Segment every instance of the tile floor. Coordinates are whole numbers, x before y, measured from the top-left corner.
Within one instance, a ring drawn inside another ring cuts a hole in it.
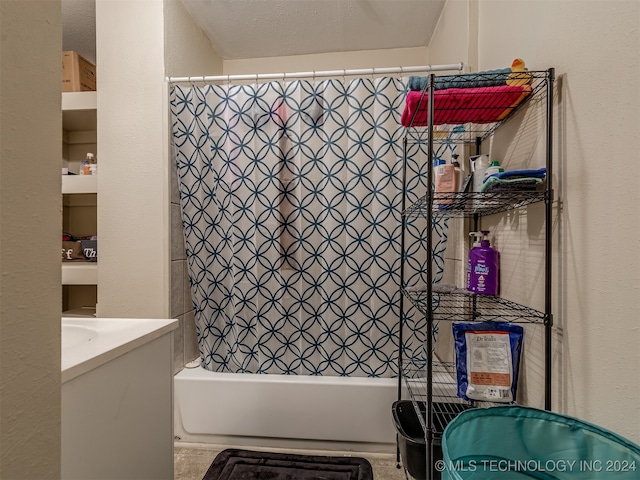
[[[232,447],[219,445],[200,445],[186,446],[182,445],[174,447],[174,480],[201,480],[217,454],[224,449]],[[237,447],[252,450],[258,450],[316,455],[326,455],[335,456],[346,455],[366,458],[373,466],[374,480],[405,480],[404,470],[396,468],[396,454],[323,451],[313,450],[300,450],[269,448]]]

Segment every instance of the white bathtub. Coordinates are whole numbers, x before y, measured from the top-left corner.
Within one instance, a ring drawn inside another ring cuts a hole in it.
[[[62,318],[62,387],[61,410],[62,480],[112,478],[122,480],[139,480],[147,477],[156,480],[173,480],[173,418],[172,392],[173,376],[171,331],[177,327],[177,320],[163,319]]]
[[[269,375],[214,373],[198,367],[181,371],[174,378],[175,432],[177,440],[192,443],[216,443],[242,445],[296,447],[395,452],[395,433],[391,413],[392,404],[397,398],[398,379],[351,378],[323,376]]]

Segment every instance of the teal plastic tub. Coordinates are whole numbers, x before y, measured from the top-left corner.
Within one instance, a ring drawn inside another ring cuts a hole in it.
[[[471,409],[461,413],[446,426],[442,439],[443,463],[435,467],[442,471],[443,480],[521,480],[525,479],[556,480],[640,480],[640,446],[610,431],[576,418],[543,410],[519,406],[500,406],[495,407]]]

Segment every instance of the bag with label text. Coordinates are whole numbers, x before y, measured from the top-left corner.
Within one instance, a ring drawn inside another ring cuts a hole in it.
[[[465,400],[474,401],[502,402],[507,403],[515,401],[519,367],[524,329],[518,325],[502,322],[455,322],[453,326],[453,334],[455,345],[457,385],[457,395]]]
[[[86,261],[86,259],[83,252],[81,243],[78,241],[62,241],[62,262],[82,262]]]
[[[97,240],[86,240],[82,239],[81,244],[83,253],[87,262],[97,262]]]

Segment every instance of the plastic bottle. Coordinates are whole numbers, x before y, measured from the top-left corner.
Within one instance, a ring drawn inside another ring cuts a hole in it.
[[[79,175],[97,175],[97,163],[95,157],[93,153],[88,152],[85,157],[81,162],[79,171]]]
[[[490,246],[490,242],[488,238],[489,231],[483,230],[482,232],[483,238],[479,247],[474,248],[470,251],[469,256],[470,269],[469,290],[476,294],[489,295],[498,295],[499,291],[499,262],[500,264],[499,252]],[[477,234],[477,232],[472,233]]]
[[[439,167],[446,164],[445,160],[441,158],[435,158],[433,162],[433,177],[434,187],[435,187],[437,179],[437,172]]]
[[[89,164],[89,175],[96,175],[97,173],[97,162],[94,154],[92,153],[88,153],[87,152],[86,159]]]
[[[439,195],[436,199],[437,203],[441,206],[453,203],[457,186],[457,177],[455,167],[453,164],[441,164],[436,168],[435,191],[436,193],[445,194],[443,195]]]
[[[487,180],[490,176],[499,173],[504,172],[504,168],[501,167],[499,161],[494,161],[490,162],[490,166],[486,169],[483,182]]]
[[[473,269],[475,260],[477,258],[471,253],[477,248],[481,247],[481,242],[482,232],[470,232],[468,236],[474,236],[474,242],[471,249],[469,250],[466,277],[466,286],[467,290],[471,291],[475,291],[476,286],[472,284],[472,280],[471,273]]]
[[[486,171],[489,167],[490,164],[488,155],[477,155],[471,157],[473,177],[473,191],[480,194]]]
[[[462,189],[463,177],[463,172],[461,168],[460,164],[457,159],[458,159],[459,155],[457,154],[453,154],[452,157],[452,165],[454,166],[456,179],[456,184],[455,191],[459,193]]]
[[[88,153],[87,156],[81,161],[79,171],[79,175],[90,175],[90,166],[88,157]]]

